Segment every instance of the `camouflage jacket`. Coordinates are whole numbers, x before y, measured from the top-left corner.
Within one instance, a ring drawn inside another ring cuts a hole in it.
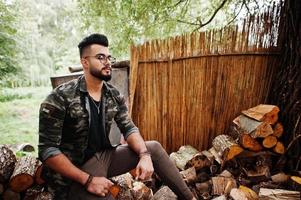
[[[56,87],[49,96],[45,99],[40,108],[39,127],[39,158],[43,161],[52,156],[62,153],[68,157],[73,164],[79,167],[83,164],[84,158],[84,152],[88,144],[88,139],[90,116],[90,108],[84,75],[79,78]],[[126,140],[131,133],[139,131],[132,121],[128,114],[125,98],[121,95],[117,89],[108,83],[104,82],[103,87],[102,100],[103,124],[105,128],[105,132],[112,146],[117,146],[120,142],[115,138],[119,138],[117,134],[121,134],[111,129],[111,127],[114,120]],[[44,175],[50,186],[52,185],[56,187],[63,186],[68,187],[71,181],[63,177],[51,170],[46,168]]]

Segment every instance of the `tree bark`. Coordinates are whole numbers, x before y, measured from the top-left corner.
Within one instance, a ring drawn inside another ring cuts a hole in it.
[[[300,68],[301,64],[301,5],[299,0],[285,0],[283,8],[281,12],[281,17],[279,29],[278,45],[281,48],[279,61],[278,63],[276,76],[272,79],[274,80],[272,88],[270,91],[268,102],[278,106],[281,111],[279,115],[279,121],[281,121],[284,127],[286,133],[282,136],[286,146],[296,137],[301,134],[301,72]],[[301,152],[301,140],[299,140],[291,149],[287,154],[292,162],[283,167],[301,169],[301,165],[298,166],[297,163],[300,158]]]
[[[225,161],[231,160],[233,158],[242,152],[243,150],[230,136],[226,135],[220,135],[216,137],[215,137],[212,142],[212,145],[219,155],[222,155],[222,159]]]
[[[261,104],[257,106],[249,109],[247,110],[242,111],[243,114],[258,121],[265,122],[269,124],[274,124],[278,119],[278,115],[279,109],[277,106],[273,105],[272,105]]]
[[[300,192],[296,191],[291,191],[279,189],[274,189],[260,188],[259,195],[259,199],[262,200],[300,200]]]
[[[260,137],[263,138],[268,136],[269,135],[273,134],[273,130],[270,124],[269,124],[265,122],[261,122],[248,117],[243,115],[241,115],[239,116],[233,120],[233,123],[237,126],[239,130],[242,130],[249,134],[254,138]]]
[[[13,191],[17,192],[21,192],[25,190],[30,187],[33,183],[34,181],[34,177],[36,166],[37,160],[35,157],[29,156],[25,156],[23,157],[22,157],[17,161],[16,166],[12,175],[9,182],[9,186]]]
[[[0,182],[4,182],[8,180],[13,172],[13,171],[15,167],[16,162],[16,158],[12,150],[7,147],[6,145],[2,145],[1,147],[0,145]]]

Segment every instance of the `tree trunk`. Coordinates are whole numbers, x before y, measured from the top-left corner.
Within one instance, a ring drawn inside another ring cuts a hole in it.
[[[279,118],[283,125],[286,133],[283,137],[286,146],[296,137],[301,134],[301,72],[300,68],[301,64],[301,5],[299,0],[285,0],[284,6],[281,13],[278,44],[281,48],[280,57],[278,64],[276,77],[273,78],[274,82],[269,95],[269,103],[277,105],[281,111],[279,115]],[[295,143],[287,154],[292,162],[288,163],[286,167],[288,169],[301,169],[301,165],[297,163],[300,158],[301,152],[301,139]]]

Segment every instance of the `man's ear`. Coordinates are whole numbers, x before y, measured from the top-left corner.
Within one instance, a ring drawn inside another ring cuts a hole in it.
[[[87,69],[88,67],[88,61],[86,59],[82,58],[81,59],[80,61],[84,69]]]

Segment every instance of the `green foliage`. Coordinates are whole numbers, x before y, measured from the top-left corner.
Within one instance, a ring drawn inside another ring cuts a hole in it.
[[[85,20],[86,28],[108,35],[111,42],[111,47],[114,55],[120,58],[129,58],[129,46],[132,44],[141,44],[148,40],[160,38],[160,39],[185,33],[195,31],[222,27],[233,21],[232,19],[239,19],[249,12],[258,12],[260,5],[277,0],[268,0],[263,3],[259,0],[235,0],[227,1],[223,4],[224,0],[164,0],[160,1],[154,0],[105,0],[101,1],[95,0],[79,0],[82,16]],[[261,2],[259,6],[257,2]]]
[[[111,45],[110,45],[114,55],[120,58],[129,57],[129,44],[134,43],[141,43],[152,38],[160,38],[175,34],[183,31],[183,29],[177,27],[177,19],[182,17],[187,11],[184,4],[181,3],[177,5],[171,0],[155,1],[157,0],[141,0],[137,1],[127,0],[128,1],[120,0],[113,1],[105,0],[100,2],[96,0],[92,0],[88,2],[83,0],[79,0],[82,15],[85,20],[86,27],[90,27],[90,29],[94,29],[107,35],[111,41]]]
[[[21,50],[17,57],[19,62],[22,67],[22,70],[18,77],[23,77],[23,84],[32,86],[39,85],[45,85],[50,83],[50,77],[57,73],[58,70],[62,73],[68,73],[67,68],[79,62],[78,55],[77,44],[82,36],[80,29],[80,19],[78,16],[77,5],[71,0],[62,1],[58,0],[47,1],[47,0],[23,0],[17,2],[17,9],[20,11],[19,14],[18,44]]]
[[[69,73],[66,67],[80,65],[79,60],[77,45],[84,36],[96,32],[104,33],[109,37],[112,54],[119,60],[128,59],[130,52],[129,48],[131,44],[141,44],[148,40],[168,37],[198,30],[202,30],[224,26],[241,10],[242,5],[246,8],[241,13],[257,12],[261,5],[278,0],[268,0],[258,6],[255,0],[228,0],[212,21],[209,20],[218,9],[223,1],[217,0],[106,0],[76,0],[5,0],[0,0],[0,86],[5,87],[31,86],[50,85],[50,75]],[[210,21],[206,26],[201,29],[200,25]]]
[[[11,5],[7,5],[5,1],[6,0],[0,0],[0,80],[7,75],[16,72],[18,68],[17,63],[15,59],[15,56],[17,52],[16,47],[15,35],[16,35],[15,21],[16,19],[14,16],[14,12]]]
[[[11,101],[16,99],[20,99],[31,98],[33,94],[29,92],[27,92],[20,90],[14,90],[16,91],[9,89],[4,89],[0,91],[0,102],[6,102]]]
[[[22,88],[13,89],[7,88],[3,88],[4,92],[8,94],[22,96],[27,96],[27,98],[19,99],[14,99],[10,101],[0,102],[0,122],[1,144],[16,144],[29,143],[34,146],[35,149],[37,149],[38,137],[38,122],[39,108],[41,103],[46,96],[52,89],[49,87],[40,87],[38,88],[24,87]]]

